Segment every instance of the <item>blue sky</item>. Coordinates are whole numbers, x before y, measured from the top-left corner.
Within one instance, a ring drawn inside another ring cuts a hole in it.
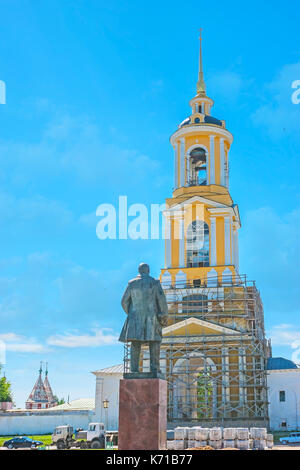
[[[119,195],[128,195],[128,203],[161,203],[171,195],[173,180],[173,153],[168,138],[190,111],[188,101],[194,96],[197,77],[198,28],[204,28],[204,64],[208,95],[216,101],[212,115],[225,121],[235,138],[230,155],[230,189],[234,201],[239,204],[242,221],[240,236],[240,271],[256,281],[264,302],[267,333],[273,340],[273,354],[300,359],[299,290],[299,261],[300,194],[299,187],[300,105],[291,104],[292,82],[300,79],[299,2],[291,0],[286,7],[269,1],[237,2],[168,1],[160,2],[81,0],[0,0],[0,79],[7,84],[7,103],[0,106],[0,295],[1,338],[7,345],[6,375],[11,380],[16,404],[22,406],[35,380],[40,360],[49,362],[49,379],[56,395],[74,398],[94,395],[94,379],[90,371],[121,362],[123,347],[114,341],[125,319],[120,307],[120,297],[128,279],[134,276],[139,261],[149,261],[153,275],[158,276],[164,260],[164,243],[160,240],[99,240],[95,233],[95,210],[100,203],[117,204]]]

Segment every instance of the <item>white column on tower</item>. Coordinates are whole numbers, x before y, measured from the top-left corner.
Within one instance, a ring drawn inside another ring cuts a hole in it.
[[[184,218],[183,213],[180,217],[178,223],[179,221],[179,267],[184,267],[185,265],[185,242],[184,223]]]
[[[185,184],[185,143],[184,138],[181,138],[180,141],[180,187],[183,187]]]
[[[225,156],[225,160],[224,164],[225,170],[225,184],[228,189],[229,187],[229,163],[228,159],[229,161],[228,153],[226,158],[226,154]]]
[[[235,233],[235,263],[236,271],[239,272],[239,254],[238,237],[238,228],[236,228]]]
[[[224,221],[224,231],[225,251],[225,265],[230,265],[231,263],[231,246],[230,248],[231,242],[230,238],[231,228],[231,220],[229,216],[225,216]]]
[[[174,188],[177,189],[178,187],[178,144],[176,141],[175,146],[175,152],[174,169]]]
[[[210,220],[210,264],[211,266],[215,266],[217,265],[217,261],[216,242],[216,219],[215,217],[211,217]]]
[[[165,215],[165,238],[166,236],[165,243],[165,268],[167,269],[171,267],[171,220],[169,216]]]
[[[233,226],[233,263],[235,267],[237,274],[239,270],[239,261],[238,242],[238,228],[239,226],[237,222],[235,222],[231,225]]]
[[[210,137],[210,167],[209,180],[209,184],[215,184],[215,143],[214,141],[215,137],[216,136],[212,135]]]
[[[189,185],[190,175],[190,161],[189,156],[187,153],[185,156],[185,186],[187,186]]]
[[[221,138],[220,141],[220,184],[224,186],[225,186],[225,157],[224,142],[224,138]]]

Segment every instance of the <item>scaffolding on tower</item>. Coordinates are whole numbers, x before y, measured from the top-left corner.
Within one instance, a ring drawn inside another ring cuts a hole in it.
[[[189,282],[163,285],[169,308],[169,322],[163,333],[163,339],[161,347],[161,370],[165,374],[168,384],[168,426],[198,423],[209,426],[220,425],[255,425],[268,426],[267,378],[266,363],[270,353],[270,345],[265,337],[263,308],[259,292],[253,281],[248,281],[245,275],[222,277],[222,284],[215,278],[209,278],[209,285],[204,281],[199,279]],[[144,372],[149,371],[149,353],[147,348],[143,348],[141,367]],[[128,346],[125,350],[125,371],[129,370],[130,351]]]

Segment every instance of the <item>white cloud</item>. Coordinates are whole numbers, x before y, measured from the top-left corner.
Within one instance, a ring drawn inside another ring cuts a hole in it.
[[[278,139],[287,134],[290,134],[299,139],[300,104],[292,104],[292,95],[295,90],[292,87],[292,83],[296,80],[300,78],[300,62],[297,63],[285,65],[279,72],[272,82],[266,85],[264,91],[264,97],[265,103],[260,106],[255,112],[252,117],[254,123],[263,127],[271,137]]]
[[[10,332],[8,333],[0,334],[0,341],[4,341],[6,351],[18,352],[25,353],[42,353],[48,351],[43,345],[32,338],[27,338],[23,336]]]
[[[279,324],[271,328],[270,334],[272,345],[277,346],[288,346],[292,349],[291,356],[292,361],[296,363],[300,363],[300,330],[297,325],[287,324]]]
[[[128,148],[115,139],[113,144],[107,143],[107,129],[103,129],[98,126],[88,117],[83,115],[73,116],[66,114],[55,115],[40,133],[39,140],[35,143],[24,141],[0,141],[0,165],[1,171],[0,176],[14,185],[21,186],[26,186],[29,181],[34,181],[40,184],[45,178],[48,182],[51,177],[55,183],[63,176],[74,178],[88,184],[105,185],[113,180],[115,185],[126,182],[126,176],[133,178],[143,179],[149,176],[150,171],[155,179],[160,162],[143,153],[138,149]]]
[[[42,345],[38,343],[13,343],[11,344],[7,344],[6,347],[7,351],[17,352],[28,353],[43,353],[47,351],[47,349]]]
[[[271,338],[272,340],[272,344],[276,346],[289,346],[293,348],[300,346],[300,330],[297,326],[290,324],[280,324],[272,327],[270,333]]]
[[[23,232],[24,227],[28,229],[34,221],[37,221],[41,226],[55,228],[63,228],[69,225],[73,220],[73,213],[60,201],[51,200],[40,195],[24,198],[17,198],[10,193],[2,191],[0,194],[0,216],[2,221],[9,221],[10,223],[9,227],[14,231]]]
[[[103,329],[96,329],[92,330],[94,334],[78,334],[66,333],[61,335],[59,334],[51,336],[48,338],[47,342],[49,345],[69,348],[86,347],[98,347],[100,346],[116,344],[118,340],[118,336],[112,333],[109,333],[110,329]]]
[[[15,341],[19,340],[20,336],[15,334],[16,333],[10,333],[0,334],[0,340],[5,341],[3,342],[8,342]]]
[[[72,212],[64,206],[66,205],[60,201],[50,200],[41,196],[34,196],[36,197],[23,199],[18,200],[18,214],[15,214],[15,216],[22,217],[28,221],[35,218],[40,220],[44,218],[51,219],[55,218],[56,224],[60,224],[64,225],[70,223],[72,219]]]

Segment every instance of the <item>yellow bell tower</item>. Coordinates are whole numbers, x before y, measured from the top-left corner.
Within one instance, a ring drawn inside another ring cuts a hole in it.
[[[199,72],[196,96],[190,101],[191,115],[180,124],[170,139],[175,155],[173,197],[166,200],[165,218],[166,222],[165,267],[161,271],[161,281],[167,298],[169,313],[168,325],[163,329],[163,338],[161,350],[161,369],[168,381],[168,426],[199,424],[203,426],[268,426],[268,408],[266,370],[267,359],[270,354],[270,346],[265,337],[263,305],[254,281],[249,281],[246,276],[239,273],[238,234],[240,219],[237,205],[233,203],[229,190],[229,152],[234,136],[226,129],[225,122],[212,116],[213,100],[206,95],[202,61],[202,37],[200,36]],[[143,361],[143,370],[148,370],[150,360],[144,350]]]
[[[229,192],[229,153],[233,138],[232,134],[226,129],[225,121],[217,119],[211,115],[213,100],[206,95],[206,89],[203,75],[202,54],[202,38],[200,34],[199,75],[197,85],[197,95],[189,102],[193,113],[181,123],[170,139],[175,152],[174,177],[174,186],[173,197],[166,200],[167,208],[165,212],[167,232],[165,251],[165,268],[162,272],[162,282],[187,281],[212,284],[222,280],[229,279],[238,273],[238,230],[240,226],[238,207],[233,202]]]

